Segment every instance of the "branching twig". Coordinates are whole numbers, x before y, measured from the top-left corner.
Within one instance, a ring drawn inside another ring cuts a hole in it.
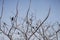
[[[26,20],[27,27],[26,34],[28,31],[28,27],[29,23],[28,19],[28,15],[30,8],[31,4],[31,0],[30,0],[29,7],[27,11]]]
[[[34,33],[30,35],[29,39],[33,36],[42,25],[47,19],[49,16],[50,12],[50,8],[49,7],[49,11],[47,16],[39,26],[35,31]]]
[[[4,4],[4,0],[3,0],[2,5],[2,9],[0,19],[0,30],[1,28],[1,21],[3,14]]]

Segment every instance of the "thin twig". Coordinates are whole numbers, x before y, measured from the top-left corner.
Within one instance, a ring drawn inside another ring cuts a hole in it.
[[[49,7],[49,11],[47,16],[39,26],[35,31],[34,33],[30,35],[29,39],[33,36],[42,25],[47,19],[49,16],[50,12],[50,8]]]

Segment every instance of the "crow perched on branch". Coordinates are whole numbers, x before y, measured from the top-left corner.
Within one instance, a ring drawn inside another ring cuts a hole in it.
[[[13,17],[11,17],[11,21],[14,21],[16,19]]]

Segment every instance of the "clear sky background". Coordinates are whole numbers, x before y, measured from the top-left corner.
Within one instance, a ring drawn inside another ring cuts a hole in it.
[[[60,23],[60,0],[32,0],[31,5],[31,7],[30,12],[34,12],[32,13],[37,16],[35,17],[38,19],[44,20],[43,19],[47,16],[48,12],[50,6],[51,8],[51,10],[50,15],[47,21],[49,23],[53,23],[57,21],[59,21]],[[4,12],[2,20],[5,22],[7,22],[7,24],[10,23],[10,16],[11,16],[15,15],[16,12],[16,8],[17,0],[5,0],[4,5]],[[25,18],[24,17],[26,16],[27,10],[29,6],[29,0],[19,0],[19,16],[18,20],[19,19],[20,22],[20,19],[19,18],[21,17]],[[0,0],[0,13],[1,15],[2,2],[2,0]]]

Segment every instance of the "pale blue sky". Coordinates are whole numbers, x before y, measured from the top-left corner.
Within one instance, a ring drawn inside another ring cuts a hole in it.
[[[47,21],[46,19],[47,23],[56,23],[54,22],[59,21],[60,23],[60,0],[32,0],[31,5],[30,14],[31,12],[32,11],[35,16],[36,14],[36,18],[39,19],[43,20],[47,15],[48,13],[49,7],[51,7],[51,12],[49,17]],[[9,26],[10,24],[10,16],[11,16],[15,15],[16,11],[16,8],[17,0],[5,0],[4,5],[4,12],[3,16],[2,21],[6,22]],[[19,12],[18,19],[19,23],[20,21],[21,16],[23,18],[26,16],[27,10],[29,6],[29,0],[19,0]],[[2,1],[3,0],[0,0],[0,15],[1,15]],[[0,38],[0,40],[1,40],[1,39]]]
[[[53,23],[57,21],[59,21],[60,23],[60,0],[32,0],[31,5],[30,13],[31,11],[35,14],[33,15],[36,15],[37,19],[39,19],[43,20],[46,16],[48,13],[49,7],[51,7],[51,12],[49,17],[47,21],[49,23]],[[5,20],[3,21],[9,23],[10,21],[10,17],[11,15],[15,15],[16,11],[15,12],[16,8],[17,0],[5,0],[4,6],[4,10],[3,19],[1,20]],[[29,0],[19,0],[19,18],[21,17],[25,17],[29,4]],[[0,11],[1,13],[2,1],[2,0],[0,0]],[[19,20],[20,20],[21,19],[19,19]]]

